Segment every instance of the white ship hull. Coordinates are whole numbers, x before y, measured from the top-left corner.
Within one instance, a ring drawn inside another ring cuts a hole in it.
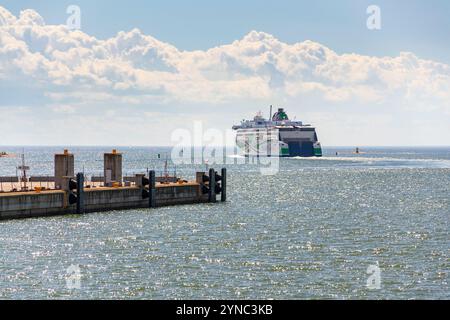
[[[280,128],[252,129],[237,129],[236,143],[241,154],[247,156],[258,156],[303,157],[318,157],[322,156],[321,144],[317,140],[317,136],[314,128],[309,127],[303,128]]]
[[[240,125],[233,126],[233,129],[237,131],[236,140],[236,144],[239,149],[241,154],[247,156],[269,156],[292,157],[318,157],[322,156],[321,144],[318,140],[315,128],[309,125],[305,125],[300,121],[292,121],[288,119],[287,115],[281,107],[269,120],[264,119],[260,113],[256,115],[253,120],[243,120]]]

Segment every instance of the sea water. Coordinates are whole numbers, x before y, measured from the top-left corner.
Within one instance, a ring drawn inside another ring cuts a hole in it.
[[[250,164],[228,164],[228,201],[224,203],[189,205],[149,209],[129,210],[0,222],[0,299],[112,299],[349,299],[449,299],[450,247],[449,221],[450,213],[450,148],[360,148],[362,153],[354,154],[352,148],[324,148],[324,158],[280,158],[278,174],[263,176],[257,166]],[[169,148],[119,148],[124,154],[124,174],[130,175],[151,169],[162,170]],[[70,149],[76,156],[76,170],[91,175],[102,175],[103,153],[111,151],[111,147],[79,147]],[[53,175],[53,154],[63,149],[55,147],[25,147],[26,162],[31,168],[30,175]],[[0,175],[14,175],[21,158],[0,158]],[[196,170],[206,170],[203,164],[177,165],[177,175],[192,179]],[[4,147],[0,150],[19,155],[23,148]],[[168,157],[170,174],[175,169]]]

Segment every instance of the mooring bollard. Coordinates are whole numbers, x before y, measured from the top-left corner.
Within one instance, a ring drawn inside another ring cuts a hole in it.
[[[227,184],[226,175],[226,168],[222,168],[221,172],[222,180],[222,186],[221,197],[221,201],[224,202],[226,201],[226,182]]]
[[[215,189],[216,185],[215,178],[215,171],[212,167],[209,171],[209,184],[208,197],[208,201],[211,202],[216,202],[216,196]]]
[[[149,171],[149,206],[150,208],[154,208],[156,205],[156,175],[154,170],[150,170],[152,171]]]

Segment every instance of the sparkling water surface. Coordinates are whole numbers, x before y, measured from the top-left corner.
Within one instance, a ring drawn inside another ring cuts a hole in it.
[[[362,153],[354,154],[352,148],[325,148],[323,159],[282,158],[278,174],[264,177],[256,164],[228,164],[228,199],[226,203],[190,205],[152,209],[129,210],[0,222],[0,299],[204,299],[348,299],[449,299],[450,245],[449,223],[450,209],[450,148],[361,148]],[[124,173],[132,174],[152,169],[163,170],[166,148],[120,148],[124,153]],[[53,153],[63,151],[56,147],[26,147],[25,152],[31,175],[53,175]],[[76,170],[92,174],[101,174],[103,165],[102,154],[111,147],[79,147],[70,149],[76,155]],[[381,289],[370,289],[366,286],[369,275],[365,272],[370,265],[378,265],[381,271]],[[20,158],[0,158],[0,175],[15,175]],[[81,273],[80,288],[68,288],[67,268],[71,266],[79,266]],[[192,179],[196,170],[204,169],[205,165],[178,165],[177,174]],[[23,148],[1,147],[0,151],[21,154]]]

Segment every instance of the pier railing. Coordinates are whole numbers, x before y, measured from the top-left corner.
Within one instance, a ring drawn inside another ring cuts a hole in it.
[[[35,191],[37,187],[40,190],[50,190],[55,189],[55,177],[51,175],[34,175],[25,178],[18,176],[0,176],[0,192]],[[163,170],[155,171],[155,177],[156,183],[173,183],[178,181],[177,173],[176,169],[164,171]],[[91,174],[84,172],[85,179],[84,182],[84,187],[101,187],[105,186],[105,177],[96,173]],[[134,171],[130,172],[126,172],[121,181],[112,181],[117,182],[121,185],[133,186],[136,185],[136,175],[140,174],[148,178],[148,171]]]
[[[77,169],[84,175],[83,185],[88,188],[93,187],[101,187],[130,186],[137,185],[143,181],[137,181],[136,175],[149,177],[149,167],[155,166],[154,159],[147,162],[149,158],[135,159],[128,160],[125,170],[122,165],[122,154],[114,149],[109,153],[104,153],[103,160],[104,164],[102,169],[95,164],[89,163],[82,161],[82,165],[79,164]],[[16,168],[16,175],[0,177],[0,192],[35,191],[62,189],[62,185],[64,180],[67,176],[75,178],[75,156],[65,148],[63,153],[56,153],[54,156],[54,172],[49,174],[29,175],[27,171],[30,170],[30,166],[23,165]],[[181,171],[178,174],[176,165],[170,164],[165,159],[164,164],[164,170],[152,170],[155,179],[155,183],[162,184],[178,182],[180,174],[184,177],[182,181],[188,180],[192,177],[196,179],[196,172],[200,171],[204,168],[188,168],[181,166]],[[162,164],[157,164],[158,167],[162,168]],[[143,165],[147,165],[147,169],[145,170]],[[162,160],[159,153],[158,159]],[[101,161],[99,158],[94,161]],[[205,170],[208,171],[208,164]],[[90,168],[85,171],[85,167]],[[137,169],[129,169],[133,167]]]

